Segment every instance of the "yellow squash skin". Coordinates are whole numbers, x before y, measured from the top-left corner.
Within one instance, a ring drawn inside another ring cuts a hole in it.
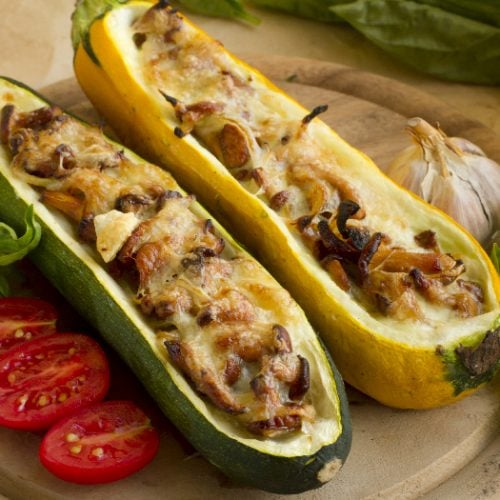
[[[457,401],[474,391],[476,387],[457,391],[441,355],[434,346],[411,345],[384,337],[384,324],[378,329],[369,327],[356,317],[356,309],[338,299],[339,289],[315,260],[291,234],[273,210],[242,187],[229,173],[223,176],[217,159],[201,147],[177,138],[172,128],[164,119],[165,110],[144,90],[120,55],[120,48],[108,27],[109,13],[92,22],[89,33],[89,42],[99,63],[93,61],[81,43],[77,49],[74,64],[78,81],[93,104],[106,119],[124,142],[155,162],[167,166],[186,188],[196,193],[211,210],[275,275],[301,305],[329,348],[341,373],[347,382],[384,404],[394,407],[419,409],[437,407]],[[455,240],[459,251],[475,256],[489,290],[492,312],[490,325],[479,325],[477,330],[465,337],[454,339],[445,349],[453,349],[461,343],[475,346],[488,330],[498,326],[500,289],[500,281],[491,263],[481,247],[452,220],[393,183],[365,156],[347,144],[332,131],[339,148],[334,153],[345,162],[363,162],[367,175],[390,196],[397,196],[403,204],[412,206],[420,219],[414,230],[432,227]],[[254,78],[265,82],[272,89],[279,90],[253,69]],[[151,5],[144,2],[128,2],[123,8],[133,5]],[[239,64],[245,64],[232,57]]]

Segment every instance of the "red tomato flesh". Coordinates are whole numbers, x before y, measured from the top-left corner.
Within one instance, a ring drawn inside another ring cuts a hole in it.
[[[54,307],[49,303],[43,300],[30,298],[18,297],[0,298],[0,355],[13,346],[43,335],[54,333],[56,329],[56,322],[58,315]]]
[[[97,484],[119,480],[141,469],[153,459],[159,449],[159,437],[157,432],[151,425],[149,418],[131,401],[108,401],[84,408],[71,416],[55,424],[44,437],[40,449],[40,461],[48,470],[61,479],[82,484]]]
[[[38,338],[12,348],[0,356],[0,425],[16,429],[29,430],[39,430],[47,428],[60,418],[68,415],[82,407],[103,399],[109,388],[109,368],[106,356],[98,344],[88,336],[69,333],[61,333]]]

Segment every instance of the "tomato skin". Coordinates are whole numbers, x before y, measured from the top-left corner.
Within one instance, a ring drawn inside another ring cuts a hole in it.
[[[0,298],[0,355],[12,347],[19,344],[40,336],[54,333],[56,329],[56,322],[58,318],[58,313],[52,305],[44,300],[31,298],[19,297],[10,297],[8,298]]]
[[[0,425],[15,429],[32,431],[46,429],[59,419],[68,415],[82,407],[103,399],[109,388],[110,376],[107,358],[98,344],[88,336],[70,333],[57,333],[32,340],[11,348],[0,357]]]
[[[80,484],[99,484],[115,481],[128,476],[146,466],[155,456],[159,447],[159,436],[156,430],[152,427],[148,417],[132,401],[106,401],[85,408],[55,424],[46,434],[40,446],[39,458],[42,464],[52,473],[61,479]]]

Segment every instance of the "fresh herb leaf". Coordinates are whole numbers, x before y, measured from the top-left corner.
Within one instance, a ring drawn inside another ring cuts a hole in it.
[[[500,275],[500,246],[496,243],[494,243],[491,252],[491,259],[496,270]]]
[[[500,2],[497,0],[417,0],[419,3],[431,5],[447,11],[452,12],[466,18],[472,19],[495,26],[500,27]]]
[[[240,0],[214,0],[210,1],[202,0],[179,0],[179,3],[196,13],[212,16],[234,18],[242,20],[251,24],[256,25],[261,22],[258,18],[247,11]]]
[[[331,11],[329,9],[330,6],[348,2],[353,0],[269,0],[252,0],[253,4],[280,10],[296,15],[321,21],[329,22],[334,21],[338,22],[343,20]]]
[[[0,266],[7,266],[19,260],[25,256],[38,245],[41,237],[41,225],[35,220],[33,206],[29,206],[25,214],[24,220],[26,227],[25,232],[22,236],[18,238],[14,230],[4,223],[0,223]]]
[[[129,0],[77,0],[72,17],[71,37],[73,48],[76,51],[80,43],[82,43],[86,51],[95,63],[99,63],[90,44],[88,35],[90,27],[94,20],[100,17],[113,8],[128,1]]]
[[[500,29],[490,25],[449,12],[431,5],[426,5],[413,1],[387,0],[358,0],[351,3],[332,6],[330,9],[337,15],[343,18],[375,44],[400,60],[430,74],[450,80],[488,84],[500,84]]]

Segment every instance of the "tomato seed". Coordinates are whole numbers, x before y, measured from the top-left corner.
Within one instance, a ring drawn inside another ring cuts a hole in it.
[[[91,451],[92,455],[98,458],[101,458],[104,454],[104,452],[103,448],[99,447],[95,448]]]
[[[17,329],[14,334],[15,338],[19,338],[18,339],[23,337],[24,335],[24,331],[21,329]]]
[[[38,400],[38,405],[44,407],[42,406],[46,406],[50,402],[46,395],[42,395]]]
[[[79,436],[73,433],[68,433],[65,438],[67,442],[75,442],[79,440]]]
[[[76,349],[72,347],[72,349],[71,347],[68,351],[68,353],[71,357],[72,356],[78,351]]]
[[[81,445],[77,445],[70,448],[70,452],[73,454],[78,454],[82,451],[82,447]]]
[[[61,402],[62,402],[66,401],[68,397],[66,393],[61,393],[58,397],[58,401]]]
[[[12,372],[8,375],[7,379],[9,383],[13,384],[16,380],[16,374]]]

